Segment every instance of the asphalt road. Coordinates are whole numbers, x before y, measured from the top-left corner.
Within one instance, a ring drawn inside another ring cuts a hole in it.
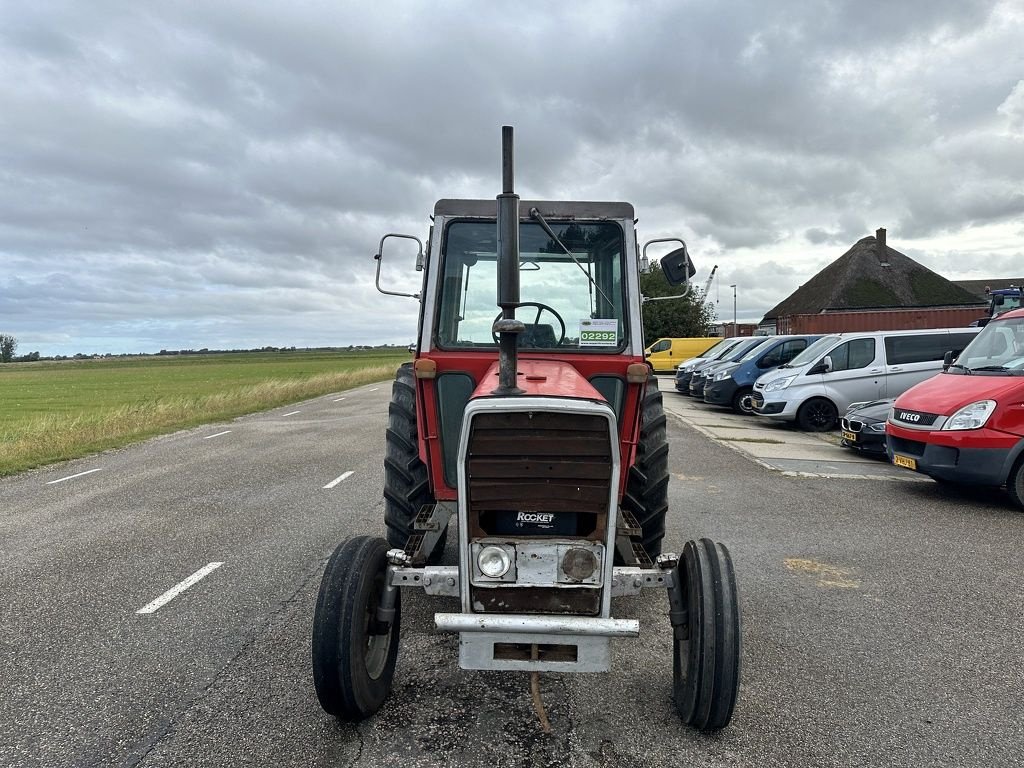
[[[1024,597],[1019,552],[1024,520],[997,491],[954,491],[923,483],[788,476],[765,467],[671,418],[670,532],[665,548],[678,550],[686,539],[710,535],[731,549],[742,594],[745,641],[741,697],[731,727],[710,737],[681,727],[670,700],[671,660],[664,594],[617,600],[616,615],[641,619],[640,640],[617,640],[610,674],[541,676],[554,734],[541,734],[530,706],[527,675],[462,672],[457,667],[457,638],[432,633],[432,613],[454,603],[408,591],[403,596],[402,643],[393,695],[378,716],[358,726],[336,723],[317,706],[309,671],[310,623],[321,571],[335,545],[352,534],[382,532],[383,436],[390,386],[381,384],[147,442],[137,446],[0,480],[0,766],[315,766],[448,765],[471,766],[1004,766],[1024,764]],[[150,614],[137,611],[206,565],[210,573]]]

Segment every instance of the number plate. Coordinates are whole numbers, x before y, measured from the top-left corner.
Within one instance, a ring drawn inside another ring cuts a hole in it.
[[[843,438],[850,442],[857,442],[857,437],[856,433],[851,432],[843,430],[842,433]]]
[[[895,465],[904,467],[912,470],[916,470],[916,460],[912,458],[906,457],[896,454],[893,457],[893,462]]]

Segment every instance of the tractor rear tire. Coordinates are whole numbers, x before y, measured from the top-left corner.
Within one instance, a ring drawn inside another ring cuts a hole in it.
[[[729,724],[738,695],[741,657],[741,624],[738,595],[731,558],[725,546],[706,539],[687,542],[677,567],[676,574],[686,610],[686,625],[673,641],[674,700],[679,715],[687,724],[702,731],[718,730]]]
[[[430,489],[427,467],[419,457],[415,397],[415,383],[412,363],[404,363],[398,370],[393,384],[386,438],[384,500],[388,543],[394,548],[404,548],[413,529],[413,524],[422,506],[432,504],[435,500]],[[428,560],[430,564],[437,564],[443,552],[447,535],[445,530]]]
[[[652,560],[661,553],[668,507],[667,495],[669,482],[668,459],[667,422],[663,406],[662,392],[657,388],[656,380],[648,383],[642,404],[640,431],[635,463],[629,470],[626,489],[622,503],[624,508],[633,513],[642,530],[642,544]]]
[[[398,652],[401,613],[400,592],[396,595],[394,618],[383,626],[377,616],[387,576],[387,543],[380,537],[357,536],[339,545],[329,560],[321,583],[315,610],[312,637],[312,661],[314,685],[318,699],[323,709],[341,720],[358,721],[366,719],[380,709],[391,690]]]

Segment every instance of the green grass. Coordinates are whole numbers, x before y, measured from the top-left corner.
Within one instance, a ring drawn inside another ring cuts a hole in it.
[[[149,437],[270,408],[380,380],[390,379],[398,366],[410,356],[404,351],[321,352],[317,351],[171,356],[9,364],[0,365],[0,476],[126,444]]]

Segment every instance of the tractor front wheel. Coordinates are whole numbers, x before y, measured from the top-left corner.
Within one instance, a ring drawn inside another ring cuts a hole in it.
[[[651,560],[661,553],[668,507],[668,457],[667,424],[661,392],[657,387],[657,383],[652,378],[645,393],[642,405],[640,432],[635,461],[628,474],[627,485],[622,504],[635,516],[642,530],[642,543]]]
[[[419,457],[415,399],[415,382],[412,363],[405,363],[398,369],[392,389],[386,438],[384,500],[388,543],[394,548],[404,548],[413,529],[413,524],[421,508],[435,501],[430,489],[427,467]],[[443,553],[447,532],[445,531],[428,559],[429,563],[436,564]]]
[[[399,593],[395,595],[394,612],[389,621],[383,621],[378,614],[385,588],[388,544],[380,537],[358,536],[340,544],[329,560],[321,583],[314,616],[312,639],[312,661],[314,684],[318,700],[325,711],[343,720],[358,721],[373,715],[382,705],[391,689],[398,651],[401,609]]]
[[[738,693],[740,673],[741,631],[738,596],[731,558],[726,547],[706,539],[687,542],[676,570],[677,584],[675,588],[681,591],[685,615],[678,626],[674,627],[674,701],[680,716],[686,723],[703,731],[710,731],[724,728],[730,721]]]

